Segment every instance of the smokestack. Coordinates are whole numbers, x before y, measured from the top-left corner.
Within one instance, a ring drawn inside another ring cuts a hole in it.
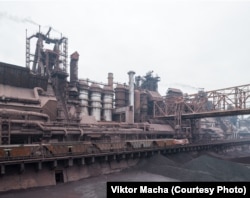
[[[108,86],[112,88],[113,88],[113,73],[108,73]]]
[[[129,104],[130,106],[134,106],[134,77],[135,73],[134,71],[130,71],[128,72],[129,78]]]
[[[27,28],[26,30],[26,68],[30,69],[30,41],[27,35]]]
[[[134,123],[134,77],[135,73],[134,71],[130,71],[128,72],[129,78],[129,105],[132,111],[132,123]]]
[[[79,56],[78,52],[74,52],[71,56],[70,65],[70,82],[77,82],[78,80],[78,64]]]

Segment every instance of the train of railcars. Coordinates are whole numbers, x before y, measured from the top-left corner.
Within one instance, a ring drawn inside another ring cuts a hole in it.
[[[162,149],[176,146],[181,145],[185,145],[189,143],[188,139],[152,139],[148,140],[132,140],[112,142],[76,142],[52,143],[48,144],[48,143],[35,144],[17,145],[18,144],[12,145],[0,145],[0,161],[7,160],[5,159],[11,160],[37,158],[55,157],[71,155],[84,155],[93,154],[108,153],[130,151],[136,151],[142,149],[148,149],[157,148]]]

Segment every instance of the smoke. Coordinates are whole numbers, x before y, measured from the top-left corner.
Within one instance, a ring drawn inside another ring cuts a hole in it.
[[[187,89],[191,89],[197,91],[201,89],[202,88],[199,88],[185,84],[179,83],[173,83],[173,85]]]
[[[0,12],[0,20],[2,19],[6,19],[19,23],[29,23],[37,26],[41,26],[29,17],[24,18],[14,15],[9,14],[6,12]],[[56,28],[51,28],[53,27],[46,25],[48,26],[43,26],[44,28],[48,28],[50,27],[53,31],[58,33],[61,34],[61,32],[60,31],[55,29]]]
[[[39,26],[39,24],[33,21],[30,17],[24,18],[18,16],[7,14],[9,13],[4,12],[0,12],[0,19],[4,18],[18,23],[28,23]]]
[[[178,88],[185,92],[189,93],[192,92],[204,91],[204,88],[196,87],[190,85],[179,83],[172,83],[171,82],[170,87],[174,88]]]

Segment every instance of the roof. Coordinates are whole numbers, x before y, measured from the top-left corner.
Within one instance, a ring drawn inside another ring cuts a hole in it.
[[[41,76],[37,75],[34,75],[30,73],[30,69],[23,67],[6,63],[0,62],[0,84],[8,85],[16,87],[29,88],[40,87],[44,89],[45,91],[47,90],[48,78],[46,77]]]
[[[34,90],[32,89],[16,87],[10,86],[8,85],[4,85],[0,84],[0,97],[13,98],[28,99],[26,98],[32,99],[36,99],[34,94]]]
[[[154,131],[163,131],[170,132],[174,132],[174,130],[170,125],[162,124],[150,124],[150,128],[154,129]]]
[[[147,89],[147,91],[149,95],[149,99],[151,100],[153,100],[156,101],[154,100],[161,101],[163,100],[163,98],[158,92],[154,91],[148,91]]]
[[[174,88],[168,88],[167,93],[172,92],[179,93],[177,94],[182,94],[182,91],[180,89]]]

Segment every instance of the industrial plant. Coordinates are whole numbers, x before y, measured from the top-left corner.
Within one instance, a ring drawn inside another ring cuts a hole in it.
[[[140,157],[148,157],[158,153],[169,153],[208,149],[219,150],[231,147],[245,145],[250,143],[248,130],[238,130],[239,122],[237,115],[250,114],[250,85],[245,85],[210,91],[199,90],[196,94],[189,95],[176,88],[166,88],[166,95],[162,96],[158,91],[158,83],[161,79],[150,70],[141,75],[137,75],[135,71],[127,71],[128,82],[121,83],[115,82],[115,75],[111,72],[107,72],[107,83],[102,83],[95,80],[78,78],[78,67],[81,61],[80,54],[76,51],[68,56],[68,37],[50,38],[51,27],[46,33],[38,32],[30,36],[26,35],[26,67],[0,62],[0,191],[50,185],[54,185],[60,182],[73,181],[99,174],[110,173],[135,165]]]

